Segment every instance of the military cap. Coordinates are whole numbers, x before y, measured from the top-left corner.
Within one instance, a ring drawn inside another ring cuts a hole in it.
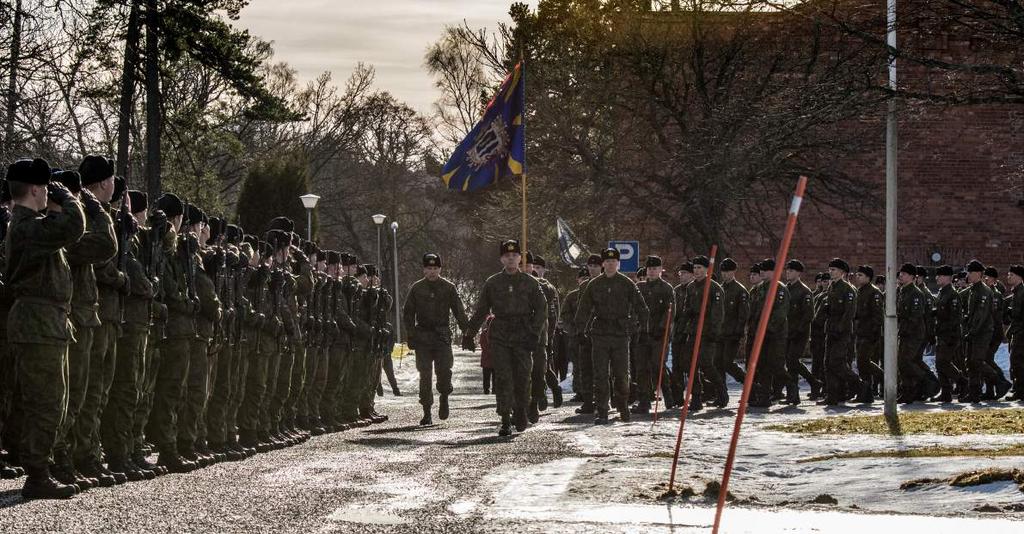
[[[965,279],[966,277],[966,272],[964,271],[957,271],[953,276],[953,281]]]
[[[518,241],[513,239],[503,241],[500,245],[500,255],[503,255],[507,253],[512,253],[521,254],[521,250],[520,245]]]
[[[602,259],[599,254],[590,254],[587,261],[587,265],[602,265]]]
[[[218,217],[211,217],[208,222],[210,233],[208,244],[212,244],[225,232],[225,224],[224,220]]]
[[[374,276],[378,276],[379,272],[378,268],[373,264],[366,264],[362,266],[365,268],[367,275],[372,277]]]
[[[687,261],[683,263],[677,268],[677,272],[684,271],[688,272],[693,273],[693,264]]]
[[[342,255],[337,251],[329,250],[326,256],[326,261],[328,265],[337,265],[341,263],[342,259]]]
[[[546,267],[546,262],[545,258],[539,255],[539,254],[534,256],[533,260],[531,263],[534,265],[542,267]]]
[[[966,272],[984,272],[985,268],[983,264],[979,260],[974,259],[969,262],[966,267]]]
[[[422,259],[422,263],[424,267],[441,267],[441,259],[439,255],[434,253],[426,253]]]
[[[289,234],[294,231],[294,222],[290,219],[286,217],[280,216],[281,217],[276,217],[269,222],[268,230],[280,230],[285,232]]]
[[[254,236],[250,234],[244,234],[242,240],[243,243],[248,243],[255,251],[258,247],[258,243],[259,243],[258,239]]]
[[[720,270],[723,272],[732,272],[736,271],[738,267],[735,261],[731,258],[725,258],[720,265]]]
[[[995,267],[989,266],[984,271],[984,276],[990,277],[993,278],[997,278],[999,277],[999,273],[997,269]]]
[[[1024,278],[1024,265],[1015,264],[1009,268],[1009,272],[1018,276]]]
[[[63,184],[67,189],[73,193],[79,193],[82,189],[82,184],[80,176],[78,172],[67,170],[68,171],[56,169],[52,176],[52,180]]]
[[[771,258],[766,258],[760,262],[760,268],[762,272],[770,272],[775,270],[776,266],[775,260]]]
[[[615,248],[607,248],[602,251],[601,256],[602,260],[620,260],[620,255],[619,251]]]
[[[848,263],[844,260],[840,258],[835,258],[829,262],[828,267],[832,268],[836,268],[848,273],[850,271],[850,267]]]
[[[356,271],[355,276],[359,276],[368,275],[367,271],[366,266],[362,265],[358,265]]]
[[[640,267],[636,272],[636,277],[639,278],[644,277],[644,279],[647,275],[647,271],[646,267]]]
[[[755,273],[760,274],[761,272],[761,267],[759,263],[755,262],[751,265],[750,269],[750,273]]]
[[[577,278],[587,278],[590,276],[589,271],[586,267],[584,267],[579,269],[577,273]]]
[[[265,238],[267,243],[272,246],[276,250],[280,250],[289,246],[291,240],[290,235],[281,230],[274,229],[267,231]]]
[[[825,272],[819,272],[815,277],[815,281],[828,281],[830,278],[829,274]],[[870,269],[870,266],[866,268]]]
[[[898,272],[901,273],[906,273],[912,276],[916,276],[917,271],[917,267],[913,264],[908,262],[903,264],[900,268]]]
[[[942,265],[936,269],[935,274],[937,276],[953,276],[954,273],[952,267],[948,265]]]
[[[786,268],[799,272],[804,272],[805,268],[804,264],[799,260],[793,259],[786,262]]]
[[[659,256],[653,255],[648,255],[645,261],[645,267],[660,267],[664,264],[662,260]]]
[[[875,279],[875,285],[880,286],[884,286],[886,282],[886,276],[884,275],[877,275]]]
[[[928,275],[928,270],[926,267],[918,265],[917,267],[916,265],[916,276],[923,277],[927,277]]]
[[[710,259],[706,256],[700,255],[695,257],[691,260],[692,266],[702,266],[706,268],[710,267]]]
[[[227,243],[236,245],[240,244],[243,234],[241,227],[233,224],[228,224],[225,230],[225,239]]]
[[[128,190],[128,199],[130,206],[130,210],[132,214],[140,213],[148,208],[148,195],[144,192],[136,190]]]
[[[122,201],[127,190],[127,184],[124,178],[119,176],[115,176],[113,192],[111,198],[113,202],[117,202]]]
[[[83,186],[86,186],[101,182],[113,176],[115,172],[113,161],[105,157],[97,155],[90,155],[85,157],[79,166],[78,172],[81,176],[81,182]]]
[[[187,213],[185,213],[185,225],[192,225],[207,222],[208,219],[205,213],[199,208],[193,204],[189,204],[187,207]]]
[[[318,248],[315,242],[311,241],[306,241],[302,243],[300,248],[304,254],[310,257],[314,256]]]
[[[18,160],[8,166],[6,180],[35,185],[46,185],[51,180],[51,171],[50,167],[46,161],[40,158],[33,159],[24,159]]]
[[[7,203],[13,201],[10,191],[9,183],[6,179],[0,182],[0,203]]]
[[[857,268],[857,272],[865,275],[868,279],[873,281],[875,275],[872,267],[868,265],[862,265]]]
[[[156,208],[159,209],[165,213],[168,219],[172,219],[184,213],[184,206],[180,198],[172,193],[165,193],[156,201]]]
[[[341,266],[348,266],[355,265],[359,263],[358,258],[354,254],[350,254],[346,252],[341,252]]]

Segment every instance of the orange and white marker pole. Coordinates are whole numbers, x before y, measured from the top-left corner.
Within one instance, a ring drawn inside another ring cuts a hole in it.
[[[734,462],[742,424],[748,406],[748,402],[767,328],[784,265],[787,257],[807,183],[807,177],[800,176],[788,215],[784,236],[776,258],[776,265],[761,314],[748,363],[746,376],[735,423],[720,489],[712,534],[718,534],[722,514],[728,493],[728,486]]]
[[[653,415],[652,430],[658,419],[658,410],[660,401],[666,360],[667,356],[668,342],[671,329],[671,324],[674,308],[674,304],[670,304],[666,318],[663,335],[660,363],[659,376],[655,392],[655,402]]]
[[[675,446],[674,454],[669,483],[669,492],[673,489],[684,426],[688,413],[691,400],[702,337],[710,289],[717,251],[717,245],[713,245],[710,252],[709,265],[704,283],[704,288],[694,344],[691,359],[689,373]]]

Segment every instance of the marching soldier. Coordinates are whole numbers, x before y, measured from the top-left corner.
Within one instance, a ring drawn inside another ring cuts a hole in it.
[[[662,371],[662,340],[671,324],[666,324],[674,299],[673,287],[662,278],[663,266],[662,259],[658,256],[648,256],[645,261],[646,279],[643,283],[638,284],[643,300],[648,306],[650,317],[649,321],[650,335],[641,336],[634,359],[636,363],[637,405],[632,413],[647,414],[655,397],[658,377]],[[663,390],[669,391],[667,376],[663,376]],[[670,396],[664,395],[667,403]]]
[[[537,278],[545,297],[548,307],[547,320],[540,334],[539,346],[533,357],[533,367],[531,379],[532,399],[528,417],[531,423],[536,423],[539,418],[539,410],[545,410],[547,406],[546,389],[551,388],[554,408],[560,407],[562,403],[562,392],[556,377],[551,369],[551,344],[559,313],[558,291],[544,276],[546,269],[546,261],[540,256],[527,252],[526,272]]]
[[[785,386],[787,402],[795,404],[799,401],[793,397],[799,395],[798,384],[790,376],[785,367],[787,328],[790,298],[787,287],[780,280],[763,342],[754,387],[751,392],[749,405],[756,407],[770,407],[773,401],[773,392],[777,386]],[[777,267],[773,259],[767,258],[760,263],[759,283],[751,291],[751,311],[748,323],[748,345],[752,346],[762,311],[767,301],[767,296],[774,272]]]
[[[827,298],[830,278],[827,272],[821,272],[816,275],[816,286],[814,294],[814,315],[811,323],[809,349],[811,354],[812,364],[811,371],[820,386],[818,390],[812,389],[808,397],[809,400],[818,400],[822,398],[824,388],[827,387],[827,375],[825,367],[825,323],[827,319],[827,313],[823,308],[827,302]]]
[[[475,350],[473,338],[489,314],[494,315],[489,332],[489,342],[494,355],[497,410],[502,419],[499,436],[510,436],[513,415],[517,432],[525,431],[528,425],[527,416],[530,401],[532,362],[531,355],[539,343],[538,333],[547,319],[547,305],[539,283],[536,279],[520,270],[521,248],[517,240],[508,240],[501,244],[500,251],[503,270],[487,279],[481,290],[480,298],[463,336],[463,349]]]
[[[912,403],[921,398],[930,398],[939,392],[938,381],[931,374],[929,369],[920,362],[920,352],[925,344],[922,340],[928,333],[927,320],[930,315],[928,300],[915,282],[917,269],[913,264],[905,263],[898,272],[898,281],[900,285],[897,301],[898,335],[899,340],[898,359],[902,390],[899,402],[904,403]]]
[[[706,386],[709,400],[713,397],[715,406],[721,408],[728,404],[728,395],[724,381],[724,375],[718,371],[716,364],[723,311],[722,288],[717,282],[711,280],[697,363],[697,373],[693,380],[692,409],[701,410]],[[707,256],[697,256],[691,261],[694,277],[686,288],[685,304],[680,309],[686,331],[686,342],[684,349],[688,358],[693,357],[701,308],[704,296],[704,288],[710,261]]]
[[[1014,265],[1010,267],[1007,279],[1010,294],[1006,297],[1006,314],[1009,324],[1007,335],[1009,339],[1010,363],[1010,373],[1013,386],[1013,394],[1008,400],[1024,400],[1024,265]]]
[[[857,311],[857,290],[845,279],[850,270],[849,263],[839,258],[835,258],[828,264],[828,272],[830,279],[826,300],[822,305],[821,312],[825,314],[825,364],[827,376],[825,382],[826,387],[825,398],[818,404],[835,405],[841,404],[857,396],[858,403],[869,403],[873,401],[869,384],[862,382],[850,367],[851,354],[854,349],[853,342],[854,323]]]
[[[863,400],[870,396],[873,402],[873,392],[884,384],[884,374],[880,366],[882,354],[882,338],[885,306],[884,297],[879,289],[873,285],[874,273],[872,266],[860,265],[853,277],[854,285],[857,289],[856,310],[854,321],[854,335],[856,359],[859,378],[868,384],[868,391]]]
[[[953,269],[946,264],[936,269],[936,280],[939,290],[934,306],[935,356],[935,364],[940,386],[939,396],[930,400],[945,403],[952,402],[954,385],[960,383],[964,380],[963,372],[958,366],[957,354],[960,348],[963,315],[959,296],[952,285]]]
[[[648,309],[635,284],[626,276],[619,272],[619,251],[610,247],[602,252],[604,274],[590,281],[584,289],[575,320],[575,327],[580,330],[589,327],[588,334],[592,342],[592,359],[594,367],[594,384],[596,411],[595,424],[606,424],[608,419],[609,385],[609,366],[615,390],[612,402],[619,412],[621,421],[628,422],[630,418],[628,406],[629,388],[629,339],[635,324],[639,324],[640,334],[648,335]]]
[[[803,364],[802,360],[807,348],[814,311],[813,295],[810,289],[802,282],[802,277],[805,267],[801,261],[794,259],[787,262],[785,270],[786,286],[790,296],[790,303],[787,324],[786,367],[791,380],[798,383],[799,377],[803,377],[808,383],[812,391],[819,390],[821,386],[808,368]],[[800,403],[799,393],[787,396],[787,403],[795,405]]]
[[[744,383],[746,375],[745,371],[736,363],[738,358],[743,358],[740,354],[740,349],[749,315],[749,292],[736,278],[737,263],[729,257],[721,262],[720,271],[722,279],[723,305],[723,314],[721,340],[717,362],[717,368],[722,375],[723,383],[726,373],[739,383]]]
[[[575,410],[577,414],[589,415],[594,413],[593,392],[593,378],[594,374],[593,363],[591,359],[591,341],[586,330],[577,330],[574,324],[573,329],[576,334],[576,342],[578,349],[578,355],[580,383],[580,400],[583,404]],[[589,275],[588,281],[600,275],[602,271],[602,260],[600,254],[590,254],[586,266]],[[575,309],[573,314],[569,319],[570,323],[575,321]],[[578,372],[574,369],[574,375]]]
[[[682,406],[684,402],[690,363],[691,354],[685,350],[688,343],[688,328],[683,316],[683,311],[687,305],[687,289],[693,279],[694,273],[693,265],[688,261],[679,265],[676,272],[679,283],[673,288],[674,308],[676,312],[673,318],[671,386],[673,390],[671,398],[666,400],[666,409],[675,406]],[[691,406],[691,410],[699,410],[701,406]]]
[[[973,403],[981,400],[981,391],[984,384],[990,381],[996,384],[995,392],[997,397],[1001,397],[1010,389],[1010,383],[998,372],[988,364],[988,353],[993,331],[993,291],[983,281],[984,266],[979,260],[973,260],[967,264],[967,281],[969,285],[966,295],[965,323],[963,331],[969,378],[968,390],[965,400]]]
[[[460,330],[465,333],[468,328],[468,321],[463,304],[453,283],[440,275],[442,264],[439,254],[427,253],[422,257],[423,277],[410,287],[403,309],[403,321],[409,336],[409,345],[415,352],[417,370],[419,374],[419,401],[423,409],[422,425],[432,424],[431,409],[433,404],[432,375],[436,375],[436,388],[440,397],[438,415],[441,420],[447,419],[449,414],[449,396],[453,390],[452,379],[452,369],[454,362],[451,345],[450,317],[454,316]]]
[[[993,326],[992,337],[988,347],[987,363],[1000,377],[1000,382],[1006,381],[1002,370],[995,361],[995,356],[1000,346],[1005,341],[1004,318],[1004,289],[999,280],[998,270],[992,266],[987,266],[983,275],[983,282],[990,287],[993,293],[992,303],[993,307]],[[998,400],[1003,396],[996,393],[996,382],[988,381],[986,385],[986,390],[982,400]]]
[[[576,279],[577,286],[566,295],[560,312],[559,327],[565,333],[567,358],[572,365],[573,370],[572,387],[574,394],[573,401],[588,402],[592,405],[592,399],[589,388],[584,385],[592,382],[592,376],[583,376],[583,373],[590,371],[590,366],[582,364],[581,359],[582,349],[578,333],[574,327],[574,320],[582,288],[590,278],[589,271],[584,267],[577,272]],[[587,394],[583,395],[585,389]]]

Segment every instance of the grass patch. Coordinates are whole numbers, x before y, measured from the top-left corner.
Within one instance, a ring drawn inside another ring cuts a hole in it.
[[[970,434],[1024,434],[1024,409],[983,409],[979,410],[944,411],[938,412],[907,412],[900,415],[900,434],[933,434],[951,436]],[[892,434],[882,414],[870,416],[838,416],[767,426],[768,430],[802,434]]]
[[[926,478],[910,480],[902,483],[899,489],[906,490],[913,489],[929,485],[945,484],[954,487],[969,487],[983,485],[1003,481],[1011,481],[1017,484],[1020,491],[1024,493],[1024,470],[999,468],[990,468],[981,470],[964,472],[945,479]]]
[[[897,450],[868,450],[817,456],[797,460],[797,463],[808,463],[838,459],[877,458],[911,458],[934,457],[991,457],[1024,456],[1024,444],[1015,444],[996,448],[974,448],[935,446]]]

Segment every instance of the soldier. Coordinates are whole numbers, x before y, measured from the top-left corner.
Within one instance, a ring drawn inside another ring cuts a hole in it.
[[[960,348],[963,313],[960,304],[960,299],[952,284],[953,270],[950,266],[944,265],[936,269],[936,281],[939,288],[934,307],[934,330],[936,335],[935,348],[935,364],[941,389],[939,395],[931,400],[946,403],[952,402],[954,385],[965,380],[962,371],[957,365],[958,359],[957,354]]]
[[[825,323],[827,319],[827,313],[823,308],[827,301],[830,278],[827,272],[820,272],[815,276],[816,284],[814,295],[814,313],[810,329],[810,340],[809,345],[812,361],[811,371],[822,388],[818,390],[812,389],[808,397],[809,400],[818,400],[822,398],[823,390],[826,386],[827,375],[825,368]]]
[[[370,287],[376,290],[377,296],[373,306],[370,321],[373,334],[369,352],[368,375],[364,375],[365,381],[361,391],[359,411],[361,416],[373,423],[380,423],[388,420],[388,416],[380,414],[375,411],[375,394],[380,382],[385,348],[391,335],[392,326],[389,320],[393,300],[390,294],[380,283],[380,272],[373,264],[366,264],[367,280]]]
[[[344,430],[350,427],[365,427],[369,422],[360,419],[357,406],[350,402],[353,386],[353,375],[357,366],[357,348],[369,338],[371,328],[365,319],[366,312],[362,310],[365,287],[360,280],[365,278],[365,269],[354,254],[344,253],[341,259],[343,275],[337,287],[337,306],[344,308],[344,313],[353,323],[346,343],[338,349],[341,353],[341,382],[336,391],[335,403],[339,425],[336,429]]]
[[[692,404],[695,411],[701,410],[706,386],[709,400],[713,396],[715,406],[721,408],[728,404],[728,395],[724,381],[724,376],[716,367],[723,311],[722,288],[718,283],[711,279],[698,356],[698,373],[693,382]],[[710,261],[706,256],[697,256],[691,261],[694,277],[686,288],[685,304],[680,307],[680,313],[684,318],[684,325],[687,337],[684,349],[688,358],[693,356],[704,293],[704,288]]]
[[[436,376],[436,388],[440,397],[438,413],[439,419],[446,420],[449,415],[449,396],[453,390],[452,381],[452,369],[454,362],[451,346],[450,318],[453,314],[461,332],[467,332],[468,321],[463,304],[453,283],[440,275],[442,264],[439,254],[427,253],[422,257],[423,277],[410,287],[403,309],[403,322],[408,333],[409,347],[415,351],[416,365],[419,376],[419,401],[423,409],[422,425],[432,424],[431,409],[434,399],[432,391],[432,374]]]
[[[740,348],[749,316],[749,292],[736,278],[737,263],[729,257],[721,262],[720,272],[722,279],[723,303],[723,315],[721,341],[717,361],[717,367],[723,378],[724,383],[725,373],[741,384],[745,382],[746,373],[736,362],[740,357]]]
[[[216,254],[223,255],[217,266],[217,275],[214,279],[216,293],[222,307],[221,319],[217,326],[210,356],[214,366],[211,379],[211,392],[207,409],[206,426],[207,447],[213,455],[223,460],[236,461],[243,459],[245,455],[228,446],[231,421],[232,406],[234,402],[237,361],[234,346],[237,340],[235,277],[239,269],[240,256],[237,247],[241,238],[241,229],[222,220],[223,230],[211,235],[211,243]]]
[[[787,402],[794,404],[798,402],[799,391],[797,382],[791,378],[785,367],[787,328],[790,298],[787,287],[780,280],[762,346],[758,369],[748,405],[756,407],[770,407],[773,401],[772,394],[776,385],[785,385]],[[751,291],[751,311],[748,326],[748,344],[753,344],[761,314],[766,301],[773,274],[777,267],[774,259],[768,258],[760,263],[760,282]]]
[[[530,400],[532,363],[531,354],[539,344],[538,334],[547,318],[547,306],[539,282],[534,278],[520,271],[521,249],[517,240],[506,240],[501,244],[500,251],[503,270],[487,279],[481,290],[480,298],[463,336],[463,349],[475,350],[473,338],[489,314],[493,313],[494,317],[489,332],[489,339],[494,355],[497,410],[502,419],[499,436],[511,435],[511,423],[514,415],[516,430],[522,432],[528,427],[527,412]]]
[[[23,498],[69,498],[77,492],[76,486],[59,482],[50,476],[49,462],[68,402],[68,346],[74,330],[68,319],[72,298],[72,275],[67,262],[64,248],[72,245],[82,237],[85,230],[85,219],[80,202],[61,183],[50,183],[50,167],[43,159],[17,161],[8,167],[6,178],[13,202],[10,222],[5,241],[4,283],[7,291],[13,298],[7,325],[10,353],[17,365],[17,373],[20,438],[17,455],[27,475],[22,491]]]
[[[592,382],[592,376],[582,376],[584,372],[589,372],[591,368],[581,363],[581,346],[578,333],[574,327],[574,319],[583,285],[590,280],[589,271],[584,267],[577,272],[576,279],[577,287],[566,294],[560,312],[559,327],[565,334],[567,357],[572,366],[572,387],[574,394],[572,401],[588,403],[592,404],[591,390],[584,385]]]
[[[593,414],[595,410],[593,402],[593,378],[594,374],[593,363],[591,359],[591,342],[586,330],[577,330],[573,327],[576,334],[576,343],[578,350],[579,376],[581,381],[580,386],[580,400],[583,404],[574,412],[586,415]],[[588,281],[602,274],[602,260],[600,254],[590,254],[587,261],[586,268],[588,272]],[[575,310],[569,320],[574,321],[575,315]],[[574,368],[574,375],[578,372]]]
[[[13,296],[4,287],[0,276],[0,450],[6,442],[8,459],[16,460],[17,437],[15,428],[10,424],[13,412],[16,366],[10,351],[7,333],[7,321]],[[11,217],[11,201],[10,190],[6,181],[1,181],[0,186],[0,243],[4,242]],[[26,474],[21,467],[9,464],[4,458],[0,458],[0,479],[16,479]],[[2,262],[2,248],[0,248],[0,262]]]
[[[818,404],[831,405],[841,404],[857,396],[858,403],[869,403],[873,401],[869,384],[860,380],[850,367],[850,356],[853,349],[853,331],[857,308],[857,290],[845,279],[850,270],[849,263],[839,258],[834,258],[829,264],[828,272],[830,278],[829,289],[821,310],[825,314],[825,364],[827,376],[825,382],[826,387],[825,398]]]
[[[562,392],[557,379],[551,368],[551,344],[559,313],[558,291],[544,276],[546,269],[546,263],[543,257],[527,252],[526,271],[537,278],[545,297],[548,307],[547,320],[540,334],[539,346],[533,357],[533,367],[531,379],[532,397],[531,405],[528,414],[528,418],[531,423],[536,423],[539,418],[539,410],[545,410],[547,406],[546,388],[551,389],[554,407],[560,407],[562,403]]]
[[[998,372],[988,364],[988,353],[993,333],[993,291],[982,280],[985,267],[979,260],[971,260],[967,266],[967,281],[970,285],[966,294],[966,304],[963,335],[966,350],[969,384],[965,401],[974,403],[981,400],[981,388],[986,382],[991,381],[996,384],[995,391],[997,397],[1001,398],[1010,389],[1010,383]]]
[[[801,376],[808,382],[812,392],[820,389],[821,385],[802,361],[807,348],[810,334],[810,328],[814,313],[813,293],[802,281],[802,277],[805,267],[801,261],[794,259],[788,261],[784,272],[790,297],[790,306],[787,318],[786,367],[792,381],[797,382]],[[795,405],[801,401],[798,393],[794,395],[788,395],[787,403]]]
[[[995,363],[995,357],[1000,345],[1005,341],[1004,318],[1004,296],[1006,292],[999,279],[999,272],[995,267],[987,266],[983,274],[983,282],[990,287],[993,293],[992,301],[993,311],[993,330],[986,360],[987,364],[1005,381],[1002,369]],[[988,381],[986,385],[986,390],[982,400],[998,400],[1003,396],[996,393],[996,382]]]
[[[899,292],[897,299],[898,336],[899,340],[898,353],[898,362],[902,385],[902,394],[898,402],[911,403],[921,398],[930,398],[939,392],[938,381],[930,376],[930,371],[919,363],[920,353],[925,343],[921,340],[926,337],[928,332],[927,319],[930,315],[928,300],[915,282],[917,267],[907,262],[901,268],[898,274]]]
[[[688,328],[683,316],[683,311],[687,305],[686,299],[687,295],[686,291],[694,276],[692,263],[688,261],[679,265],[676,271],[679,284],[673,288],[674,308],[676,312],[673,317],[671,383],[673,394],[666,402],[666,409],[675,406],[682,406],[685,399],[685,389],[688,382],[691,354],[685,351],[688,344]],[[691,411],[696,407],[691,406]],[[698,410],[702,406],[696,406]]]
[[[310,318],[314,282],[312,261],[315,261],[314,250],[307,246],[316,244],[309,242],[301,242],[293,232],[290,264],[292,275],[291,294],[286,298],[295,330],[289,337],[290,347],[293,355],[292,370],[289,393],[284,405],[280,432],[284,437],[296,442],[306,441],[311,435],[300,427],[299,420],[300,412],[305,403],[305,399],[310,383],[306,381],[313,351],[309,348],[313,342],[312,338],[315,334]]]
[[[659,256],[648,256],[645,261],[646,280],[638,285],[643,301],[647,304],[650,315],[649,321],[650,335],[642,336],[633,359],[636,363],[636,377],[638,402],[632,413],[646,414],[650,411],[651,403],[655,398],[659,374],[662,374],[663,391],[671,391],[662,370],[662,341],[671,325],[666,323],[674,300],[673,287],[662,278],[663,262]],[[665,398],[667,403],[670,396],[666,393]]]
[[[881,339],[882,341],[885,302],[881,291],[873,285],[874,273],[872,266],[860,265],[854,275],[853,285],[857,288],[856,309],[854,324],[855,347],[858,376],[863,381],[869,384],[868,389],[871,397],[876,389],[884,384],[884,374],[880,366],[882,354]]]
[[[1010,292],[1006,299],[1006,314],[1009,324],[1007,335],[1009,339],[1010,365],[1010,373],[1013,386],[1013,394],[1008,400],[1024,400],[1024,284],[1024,266],[1020,265],[1011,266],[1007,275],[1007,281]]]
[[[629,394],[629,339],[635,324],[639,323],[639,330],[642,336],[648,336],[648,309],[635,284],[626,276],[619,272],[619,251],[609,247],[602,252],[603,275],[590,281],[583,290],[575,320],[575,328],[581,330],[589,327],[588,334],[592,341],[592,359],[594,367],[594,384],[596,412],[595,424],[606,424],[608,419],[609,385],[609,366],[615,390],[612,402],[619,412],[621,421],[629,422],[628,398]]]
[[[750,267],[749,274],[749,282],[751,292],[761,281],[761,270],[760,265],[757,261]]]

